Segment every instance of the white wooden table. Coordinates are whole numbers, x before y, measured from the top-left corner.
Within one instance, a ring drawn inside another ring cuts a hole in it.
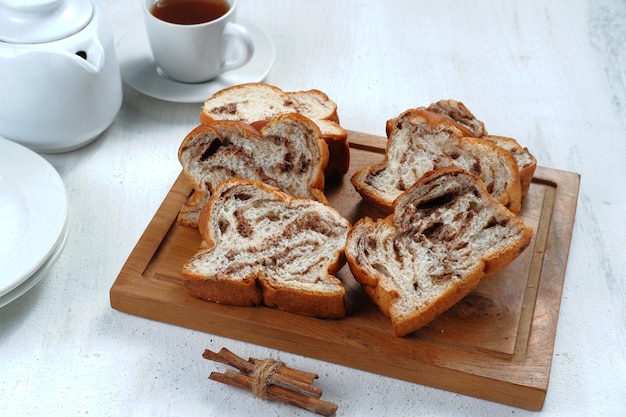
[[[338,105],[343,127],[383,136],[385,121],[404,110],[444,98],[462,100],[493,133],[514,137],[533,152],[542,166],[581,173],[581,186],[577,213],[564,286],[549,387],[543,410],[537,413],[406,382],[122,313],[109,307],[109,290],[124,262],[179,173],[176,151],[182,138],[198,121],[199,104],[178,104],[149,98],[126,86],[123,106],[113,125],[91,145],[67,154],[45,155],[66,182],[70,203],[70,234],[64,252],[50,272],[34,289],[0,310],[0,416],[48,416],[204,416],[313,415],[293,407],[259,400],[245,393],[206,379],[216,365],[201,359],[202,350],[225,346],[244,357],[274,357],[294,367],[319,373],[325,399],[340,405],[337,415],[514,416],[614,416],[626,414],[626,357],[625,214],[626,98],[626,3],[620,0],[526,1],[378,1],[368,0],[332,1],[240,0],[238,16],[259,25],[273,39],[277,58],[266,81],[288,91],[316,88],[325,91]],[[140,2],[101,1],[113,22],[117,41],[141,22]]]

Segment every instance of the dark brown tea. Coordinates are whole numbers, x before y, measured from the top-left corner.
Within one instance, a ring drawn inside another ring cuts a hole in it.
[[[158,0],[152,7],[150,11],[156,17],[161,20],[176,24],[188,25],[204,23],[217,19],[227,13],[230,6],[226,0]]]

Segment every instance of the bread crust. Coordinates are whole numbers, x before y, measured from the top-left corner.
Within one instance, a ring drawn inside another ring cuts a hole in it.
[[[184,284],[187,293],[193,297],[221,304],[249,307],[260,305],[263,300],[263,292],[256,279],[252,277],[241,281],[235,281],[219,276],[215,276],[208,285],[203,275],[193,273],[188,271],[183,274],[185,279]]]
[[[515,161],[518,168],[520,178],[521,190],[521,195],[522,199],[527,195],[537,166],[537,161],[534,155],[529,152],[527,148],[521,146],[515,139],[507,137],[494,135],[485,135],[480,138],[486,140],[507,151],[511,154]]]
[[[347,132],[341,127],[336,104],[322,91],[315,89],[293,92],[286,92],[275,86],[258,82],[232,86],[219,91],[205,101],[200,113],[200,123],[208,123],[219,120],[236,120],[257,126],[281,114],[292,113],[297,113],[308,117],[316,123],[320,129],[323,138],[326,142],[330,151],[329,163],[325,169],[325,178],[332,178],[344,175],[349,169],[350,159],[348,137]]]
[[[462,102],[450,99],[445,100],[440,100],[429,105],[426,109],[431,112],[439,114],[452,120],[463,133],[465,136],[474,137],[481,137],[487,134],[487,131],[483,122],[477,119],[467,107]]]
[[[334,319],[344,317],[346,313],[346,293],[341,281],[333,275],[343,266],[345,241],[352,225],[333,209],[313,200],[293,197],[259,181],[235,178],[220,183],[203,209],[200,217],[199,230],[205,244],[183,268],[184,285],[190,295],[213,302],[239,306],[252,306],[263,305],[294,313],[316,317]],[[273,225],[278,225],[285,228],[270,233],[265,231],[269,226],[259,222],[247,224],[246,211],[256,213]],[[300,254],[296,248],[299,236],[309,236],[304,244],[313,245]],[[308,272],[295,275],[288,273],[291,264]],[[309,252],[324,254],[322,259],[308,259]],[[203,266],[219,260],[220,264],[215,270]],[[285,266],[277,267],[284,259],[289,259]],[[248,250],[252,251],[250,258],[244,258]],[[263,248],[262,254],[255,253]],[[236,225],[233,219],[240,219]]]
[[[360,219],[349,234],[346,246],[346,257],[352,274],[372,300],[391,321],[397,336],[404,336],[421,328],[469,294],[481,280],[499,271],[520,255],[530,242],[532,230],[489,194],[483,183],[471,174],[457,167],[444,167],[427,173],[395,201],[394,213],[385,218],[375,221],[369,218]]]

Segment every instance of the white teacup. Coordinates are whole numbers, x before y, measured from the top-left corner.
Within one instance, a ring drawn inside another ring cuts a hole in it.
[[[151,50],[157,67],[168,77],[179,82],[190,83],[198,83],[205,82],[214,78],[225,72],[239,68],[247,63],[252,57],[254,53],[254,43],[248,30],[240,24],[235,23],[237,0],[226,0],[229,6],[228,11],[223,15],[213,20],[195,24],[172,23],[159,19],[152,14],[152,9],[157,2],[167,2],[167,0],[143,0],[144,19]],[[235,48],[232,41],[238,42],[243,48]],[[239,52],[238,56],[232,57],[234,49]],[[184,3],[177,6],[183,7]]]

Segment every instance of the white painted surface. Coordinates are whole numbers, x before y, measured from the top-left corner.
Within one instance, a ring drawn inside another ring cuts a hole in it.
[[[522,1],[378,1],[368,0],[332,1],[240,0],[238,15],[264,28],[276,44],[277,60],[266,81],[287,91],[320,88],[338,103],[342,124],[349,129],[383,135],[385,121],[404,110],[446,97],[461,100],[484,122],[491,133],[515,137],[535,154],[541,165],[582,174],[578,208],[562,300],[549,389],[542,413],[535,413],[136,317],[110,309],[109,289],[131,251],[181,169],[175,155],[181,139],[197,122],[200,105],[162,102],[139,94],[126,86],[124,104],[115,122],[96,142],[71,153],[45,156],[65,179],[70,201],[70,233],[66,248],[49,275],[30,292],[0,310],[0,416],[257,416],[262,415],[305,416],[314,414],[285,405],[266,402],[206,379],[215,365],[200,358],[203,349],[226,347],[243,356],[279,358],[292,366],[319,373],[325,399],[339,404],[338,416],[537,416],[614,416],[626,414],[626,356],[625,215],[626,97],[626,4],[622,0]],[[102,1],[114,24],[116,40],[141,21],[140,2]]]

